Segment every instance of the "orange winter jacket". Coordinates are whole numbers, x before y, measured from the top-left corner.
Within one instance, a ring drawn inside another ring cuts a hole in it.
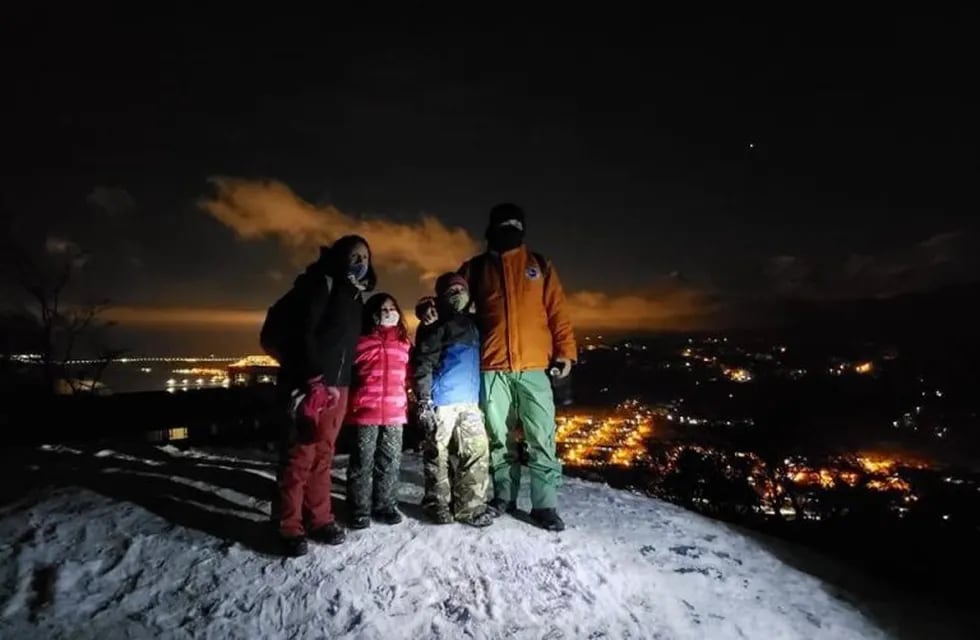
[[[554,358],[577,359],[577,348],[561,282],[551,262],[523,246],[500,254],[488,251],[463,264],[459,272],[469,283],[471,299],[475,302],[481,337],[481,369],[492,371],[522,371],[547,368]]]

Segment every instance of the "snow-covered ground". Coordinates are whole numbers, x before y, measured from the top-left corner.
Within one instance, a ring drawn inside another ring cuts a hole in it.
[[[566,479],[560,498],[568,529],[560,534],[545,532],[508,515],[483,531],[460,525],[436,526],[420,521],[421,473],[419,457],[406,455],[401,492],[406,521],[395,527],[376,526],[350,534],[343,547],[313,546],[309,556],[287,560],[270,555],[267,516],[273,476],[272,453],[145,447],[109,450],[45,447],[21,457],[24,487],[5,486],[9,494],[35,487],[0,510],[0,638],[505,638],[864,638],[890,637],[879,617],[871,618],[832,587],[784,560],[787,554],[766,541],[663,502],[575,479]],[[336,470],[335,500],[342,511],[344,458]]]

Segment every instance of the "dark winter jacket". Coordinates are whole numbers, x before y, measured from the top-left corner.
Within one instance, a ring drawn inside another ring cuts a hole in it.
[[[459,403],[475,403],[479,402],[480,378],[480,339],[475,319],[471,314],[455,312],[445,308],[440,308],[438,321],[428,326],[420,326],[416,338],[416,347],[412,358],[413,380],[417,396],[423,402],[429,398],[437,406]]]
[[[327,386],[349,386],[351,381],[351,369],[354,359],[354,350],[360,334],[362,325],[363,302],[361,291],[345,278],[330,278],[315,270],[308,270],[296,279],[294,286],[297,302],[296,332],[302,339],[300,345],[281,362],[280,381],[292,386],[297,386],[318,375],[322,375]]]

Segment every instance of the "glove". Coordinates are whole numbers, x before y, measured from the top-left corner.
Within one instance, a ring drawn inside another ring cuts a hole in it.
[[[549,373],[553,378],[562,379],[567,377],[571,371],[572,367],[572,361],[567,358],[556,358]]]
[[[427,296],[420,299],[415,308],[416,316],[422,326],[430,325],[438,319],[438,313],[436,307],[436,302],[435,297]]]
[[[323,378],[316,377],[306,383],[306,393],[299,405],[299,418],[308,424],[317,424],[320,420],[320,415],[327,406],[327,387],[323,383]]]
[[[308,426],[318,424],[320,416],[324,410],[334,408],[339,401],[340,393],[338,387],[326,386],[323,382],[322,376],[318,376],[308,381],[306,392],[298,407],[298,419]]]
[[[340,388],[333,386],[327,386],[325,387],[327,395],[325,409],[333,409],[339,403],[340,395]]]
[[[420,400],[417,407],[417,414],[419,425],[426,426],[435,422],[435,408],[430,398],[424,400]]]

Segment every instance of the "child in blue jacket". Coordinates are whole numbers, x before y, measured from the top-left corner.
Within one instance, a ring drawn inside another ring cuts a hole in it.
[[[436,302],[440,318],[435,323],[418,327],[413,358],[413,379],[420,409],[420,421],[425,431],[423,448],[424,458],[425,494],[422,505],[426,515],[436,523],[445,524],[454,520],[483,528],[494,522],[486,507],[489,466],[489,450],[483,415],[479,406],[480,378],[480,342],[478,329],[471,312],[467,282],[456,273],[446,273],[436,281]],[[449,473],[450,453],[457,459],[452,479]]]

